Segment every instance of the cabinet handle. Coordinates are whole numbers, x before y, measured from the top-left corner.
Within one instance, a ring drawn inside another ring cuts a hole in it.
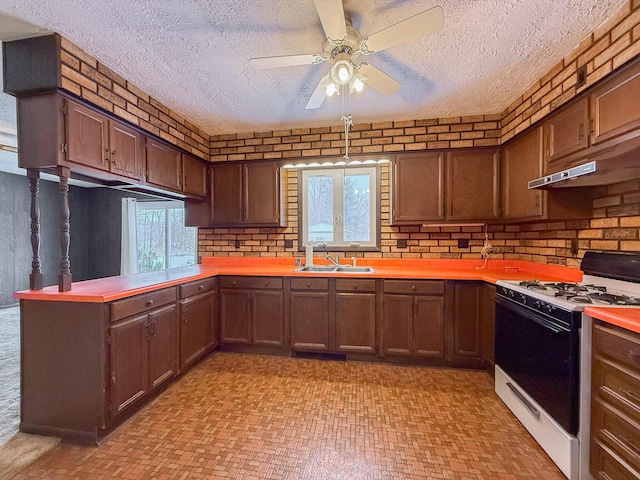
[[[540,205],[540,195],[537,193],[535,197],[535,206],[537,209]]]
[[[640,398],[632,393],[632,392],[623,389],[622,392],[627,397],[635,402],[640,406]]]
[[[632,450],[636,455],[640,455],[640,448],[637,447],[631,440],[627,439],[624,435],[620,434],[616,435],[620,441],[628,448]]]
[[[311,286],[311,282],[307,282],[307,287],[310,288]]]
[[[590,134],[593,135],[594,135],[595,131],[595,127],[594,120],[590,120]]]
[[[154,300],[152,299],[151,299],[147,301],[146,304],[148,306],[152,306],[154,304]]]
[[[113,385],[117,384],[116,383],[116,377],[115,372],[112,372],[111,380]]]
[[[115,156],[117,151],[113,150],[111,152],[111,160],[112,164],[116,164]]]
[[[269,284],[268,280],[267,282],[266,280],[264,283],[264,286],[268,286]]]
[[[579,125],[579,129],[578,136],[579,140],[582,140],[584,136],[584,126],[583,122],[580,122]]]
[[[416,286],[415,285],[411,285],[412,292],[413,291],[417,290],[416,289]]]
[[[198,289],[201,290],[205,289],[204,288],[204,285],[200,284],[202,285],[199,285]]]
[[[107,149],[109,148],[105,149],[105,156],[103,164],[104,163],[108,163],[110,161],[109,156],[109,149]]]
[[[354,289],[357,289],[358,288],[358,284],[356,283],[354,283],[353,286]]]
[[[234,286],[238,283],[235,281],[236,280],[232,281],[232,286]]]

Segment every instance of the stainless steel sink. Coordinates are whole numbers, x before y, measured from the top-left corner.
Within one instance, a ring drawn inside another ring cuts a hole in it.
[[[321,266],[307,266],[298,268],[293,271],[298,272],[333,273],[367,274],[370,273],[374,273],[373,267],[363,266],[350,266],[346,265],[340,266],[335,266],[331,265]]]

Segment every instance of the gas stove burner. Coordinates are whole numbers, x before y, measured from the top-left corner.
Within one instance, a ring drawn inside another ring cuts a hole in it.
[[[625,295],[617,295],[606,293],[598,292],[600,293],[593,293],[586,295],[595,302],[606,304],[615,305],[636,306],[640,306],[640,299],[629,297]]]
[[[555,289],[564,294],[571,292],[584,292],[588,291],[587,286],[584,286],[577,283],[560,282],[556,283],[550,283],[544,284],[550,288]]]
[[[586,285],[582,285],[587,289],[597,290],[601,292],[606,292],[608,287],[599,285],[591,284],[584,284]]]
[[[523,286],[529,289],[534,289],[545,290],[548,288],[538,280],[536,279],[537,280],[525,281],[521,281],[518,285]]]
[[[592,304],[593,302],[591,298],[587,296],[583,296],[575,295],[573,296],[568,298],[569,301],[573,303],[584,304]]]

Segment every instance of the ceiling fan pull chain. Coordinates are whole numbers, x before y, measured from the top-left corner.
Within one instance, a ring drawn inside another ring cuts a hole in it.
[[[345,128],[345,153],[344,158],[347,164],[350,162],[349,157],[348,148],[349,150],[349,129],[353,124],[352,120],[352,116],[353,115],[349,114],[346,116],[342,116],[341,120],[344,122]]]

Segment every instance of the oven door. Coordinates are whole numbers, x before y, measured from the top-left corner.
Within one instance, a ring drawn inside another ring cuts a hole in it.
[[[545,315],[521,306],[499,296],[496,306],[496,328],[495,355],[496,363],[527,393],[570,434],[576,434],[578,427],[579,403],[579,329],[572,330],[548,319]]]

